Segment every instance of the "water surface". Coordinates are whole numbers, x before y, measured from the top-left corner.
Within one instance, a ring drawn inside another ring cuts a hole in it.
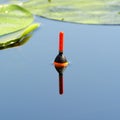
[[[1,55],[0,64],[1,68],[0,91],[0,119],[3,120],[68,120],[66,119],[73,120],[119,120],[120,118],[119,112],[120,108],[120,97],[119,93],[120,89],[120,50],[120,34],[119,36],[120,27],[118,26],[85,25],[68,23],[54,21],[38,17],[34,17],[36,22],[41,22],[41,27],[35,32],[30,40],[24,45],[20,47],[13,48],[0,51],[0,57]],[[70,63],[69,67],[65,70],[64,75],[64,86],[65,88],[64,93],[61,97],[58,92],[58,74],[55,70],[52,64],[58,52],[58,35],[60,31],[64,31],[65,35],[65,49],[64,53]]]

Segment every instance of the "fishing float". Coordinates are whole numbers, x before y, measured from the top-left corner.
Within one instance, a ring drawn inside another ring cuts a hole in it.
[[[63,80],[64,80],[63,77],[63,73],[65,69],[68,65],[68,62],[66,58],[63,54],[64,48],[64,32],[60,32],[59,35],[59,49],[58,47],[59,51],[59,52],[54,61],[54,64],[55,68],[59,74],[59,93],[61,96],[64,92],[64,86],[63,83],[64,85]]]

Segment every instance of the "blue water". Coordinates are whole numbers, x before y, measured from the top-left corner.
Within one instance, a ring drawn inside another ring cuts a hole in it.
[[[41,23],[40,28],[36,31],[34,33],[31,39],[24,45],[19,47],[2,50],[0,52],[0,64],[1,68],[0,81],[0,120],[120,120],[120,115],[119,113],[120,109],[120,94],[119,96],[120,87],[120,27],[118,26],[85,25],[68,23],[55,21],[50,20],[38,17],[35,17],[35,21]],[[53,63],[54,59],[58,53],[58,35],[60,31],[64,31],[65,35],[65,49],[64,53],[70,63],[70,64],[64,73],[64,94],[59,96],[58,87],[58,74],[54,68]]]

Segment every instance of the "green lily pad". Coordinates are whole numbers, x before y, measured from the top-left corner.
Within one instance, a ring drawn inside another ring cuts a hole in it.
[[[6,46],[0,46],[0,50],[11,48],[21,46],[28,42],[32,36],[31,34],[29,35],[28,35],[22,38],[15,42],[11,44],[7,44]]]
[[[0,49],[4,49],[17,46],[24,44],[28,39],[29,37],[30,39],[30,33],[34,31],[34,30],[40,26],[38,25],[40,24],[37,23],[33,24],[24,29],[10,34],[2,36],[1,38],[0,36]]]
[[[33,20],[33,16],[30,12],[23,8],[17,5],[14,5],[10,4],[8,5],[0,5],[0,36],[6,34],[11,33],[17,31],[26,27],[32,23],[34,19]]]
[[[119,15],[120,7],[120,1],[118,0],[28,0],[25,2],[23,2],[23,7],[30,11],[34,14],[48,18],[56,20],[60,20],[70,22],[80,23],[89,24],[120,24],[120,13]]]

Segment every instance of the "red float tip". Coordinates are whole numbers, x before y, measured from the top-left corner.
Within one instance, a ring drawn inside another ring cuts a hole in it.
[[[59,52],[63,52],[64,46],[64,32],[60,32],[59,35]]]

